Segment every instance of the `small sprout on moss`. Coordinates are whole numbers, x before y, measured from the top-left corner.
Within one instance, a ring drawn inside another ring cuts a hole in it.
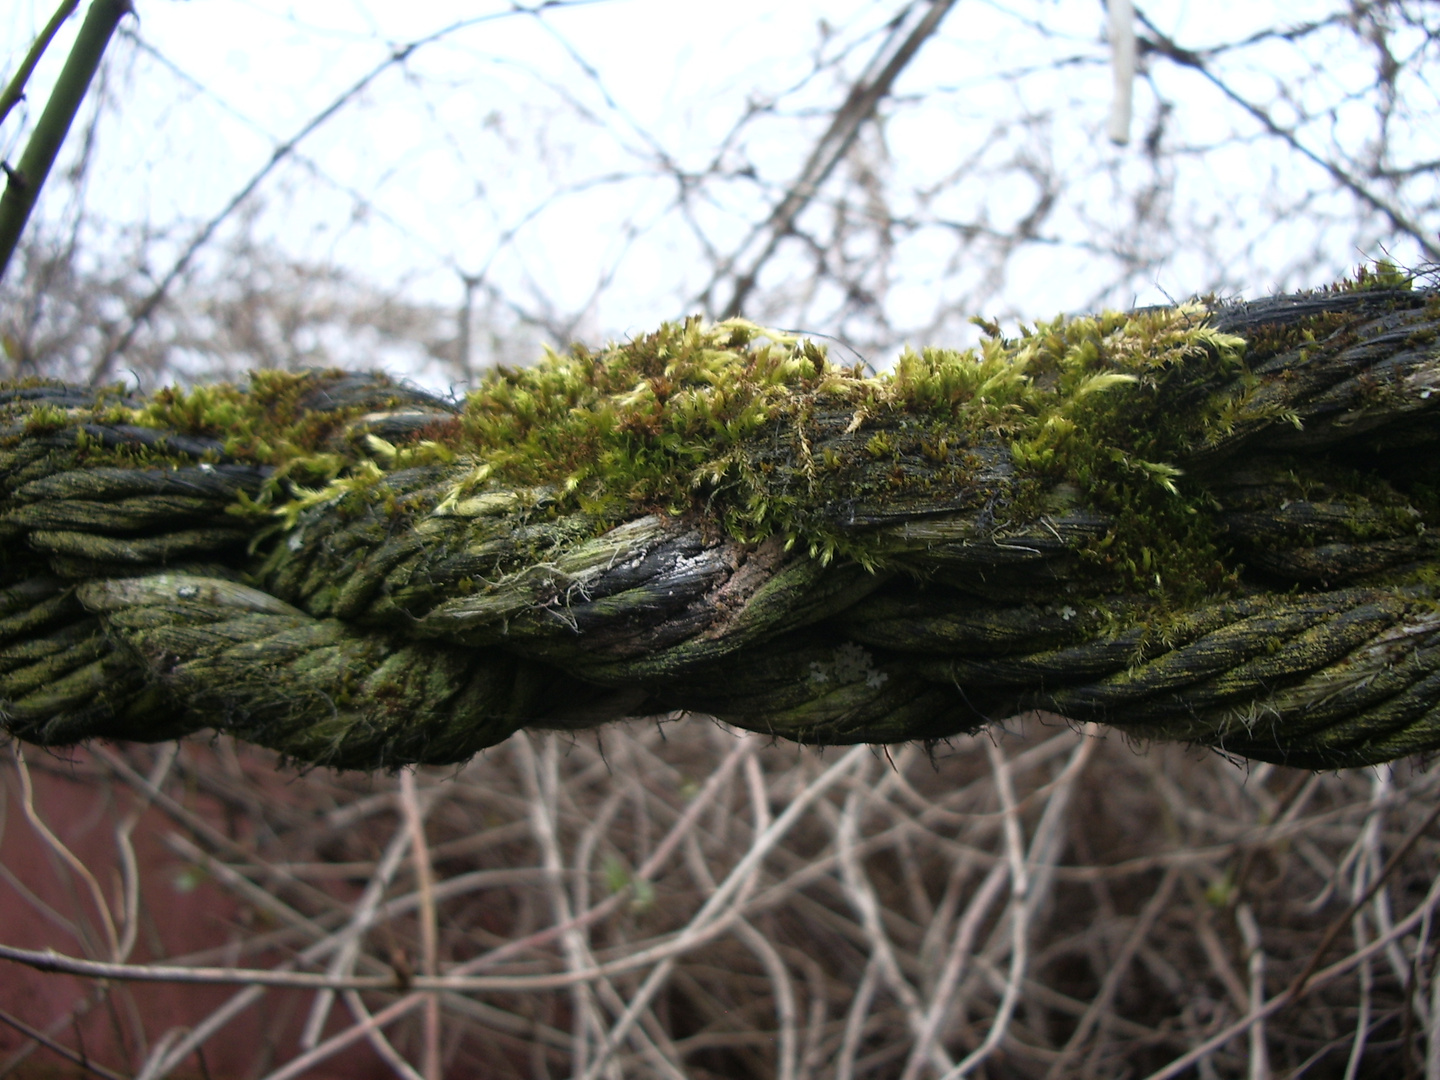
[[[70,414],[67,410],[57,406],[43,405],[32,409],[25,415],[24,432],[28,435],[48,434],[63,429],[72,422]]]
[[[383,467],[392,469],[399,455],[398,447],[388,441],[373,434],[367,434],[365,438],[366,447],[380,462]]]
[[[1138,377],[1132,374],[1117,372],[1099,372],[1084,379],[1073,391],[1072,400],[1078,402],[1091,394],[1103,391],[1113,386],[1139,383]]]
[[[318,506],[332,506],[343,507],[348,501],[365,498],[372,491],[385,491],[382,484],[386,474],[372,461],[362,461],[341,478],[333,479],[321,489],[308,489],[294,485],[292,498],[272,512],[283,519],[287,528],[293,528],[303,512]]]
[[[878,432],[866,443],[866,453],[873,459],[880,460],[892,457],[896,449],[895,441],[888,432]]]
[[[1168,493],[1174,495],[1180,495],[1174,480],[1183,475],[1183,471],[1174,466],[1164,463],[1125,458],[1124,455],[1119,455],[1121,464],[1128,468],[1138,470],[1146,475]]]
[[[1378,259],[1357,267],[1351,278],[1343,279],[1331,288],[1336,292],[1392,289],[1411,290],[1416,276],[1388,259]]]
[[[988,320],[978,315],[970,317],[969,322],[981,329],[982,333],[987,337],[998,341],[1003,340],[1000,325],[997,320]]]

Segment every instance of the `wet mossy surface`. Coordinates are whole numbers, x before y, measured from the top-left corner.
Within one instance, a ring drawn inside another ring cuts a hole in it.
[[[1440,743],[1426,688],[1440,664],[1434,534],[1439,522],[1440,302],[1379,270],[1330,291],[1240,305],[1198,304],[1036,323],[1008,336],[991,323],[976,349],[907,351],[884,376],[832,364],[822,346],[746,323],[685,321],[597,350],[577,346],[524,369],[495,371],[464,401],[447,401],[380,376],[339,372],[257,373],[247,386],[166,390],[149,397],[31,382],[0,393],[0,532],[8,541],[2,585],[17,611],[0,621],[0,686],[13,734],[47,744],[84,736],[165,737],[202,719],[309,761],[370,767],[461,758],[526,723],[587,727],[608,717],[699,709],[762,731],[813,742],[940,738],[1031,707],[1301,765],[1357,763]]]

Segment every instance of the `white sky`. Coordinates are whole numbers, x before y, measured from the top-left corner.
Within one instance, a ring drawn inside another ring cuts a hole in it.
[[[807,76],[821,18],[839,30],[826,54],[852,49],[842,69],[853,78],[900,0],[687,0],[615,0],[527,15],[495,2],[355,0],[137,0],[136,33],[164,62],[121,40],[113,44],[110,74],[124,107],[102,126],[86,205],[109,228],[144,230],[154,244],[156,267],[310,119],[398,46],[466,18],[475,23],[417,51],[404,68],[393,67],[300,146],[299,161],[279,167],[259,190],[254,229],[299,256],[333,261],[418,297],[454,305],[462,293],[461,274],[482,275],[509,297],[582,316],[575,329],[589,338],[632,331],[691,310],[704,283],[699,234],[722,254],[732,253],[798,168],[844,88],[825,76],[782,100],[783,114],[758,120],[733,157],[753,164],[759,182],[711,184],[687,223],[674,207],[675,185],[658,160],[702,172],[749,102],[779,97]],[[1301,179],[1207,87],[1173,66],[1157,66],[1156,86],[1182,108],[1171,129],[1176,144],[1196,146],[1239,132],[1253,141],[1177,166],[1168,199],[1215,216],[1209,251],[1165,252],[1151,278],[1112,296],[1083,241],[1143,178],[1138,148],[1115,148],[1086,134],[1103,129],[1111,95],[1102,5],[1074,0],[961,1],[897,85],[885,131],[897,210],[1009,225],[1035,197],[1022,175],[951,179],[1000,117],[1028,111],[1045,115],[1054,168],[1085,160],[1084,206],[1059,224],[1060,241],[1022,250],[1004,281],[980,286],[954,265],[945,233],[921,230],[901,239],[886,312],[896,327],[932,327],[945,297],[985,293],[1000,310],[1042,316],[1095,303],[1151,303],[1213,283],[1216,263],[1241,267],[1227,285],[1251,293],[1333,277],[1325,265],[1307,282],[1257,273],[1314,242],[1302,220],[1254,229],[1268,202]],[[1190,48],[1330,9],[1328,4],[1267,1],[1216,4],[1165,0],[1146,8],[1159,26]],[[1234,86],[1262,97],[1289,74],[1290,52],[1253,50],[1228,70]],[[0,57],[18,57],[53,5],[20,0],[0,23]],[[1372,57],[1326,56],[1317,92],[1372,81]],[[57,42],[33,83],[31,100],[41,102],[69,43],[68,33]],[[797,289],[781,259],[756,304]],[[1137,138],[1154,108],[1154,91],[1142,82],[1135,97]],[[0,149],[14,160],[27,117],[0,131]],[[1024,79],[1014,73],[1064,57],[1077,63]],[[1377,252],[1341,251],[1340,267]],[[940,192],[932,204],[915,202],[926,188]],[[1343,113],[1327,137],[1344,138]]]

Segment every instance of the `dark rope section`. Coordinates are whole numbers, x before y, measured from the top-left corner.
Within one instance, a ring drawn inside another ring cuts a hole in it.
[[[376,375],[257,373],[250,387],[134,395],[41,383],[0,388],[0,725],[15,738],[52,747],[97,738],[156,741],[210,728],[277,749],[298,762],[368,769],[462,760],[525,726],[582,728],[625,717],[691,712],[812,744],[943,739],[1032,708],[1115,726],[1138,737],[1188,740],[1238,755],[1319,769],[1361,765],[1440,748],[1440,412],[1440,296],[1385,287],[1056,322],[962,355],[928,350],[880,380],[830,367],[816,347],[740,324],[670,326],[648,338],[497,375],[465,403],[447,402]]]

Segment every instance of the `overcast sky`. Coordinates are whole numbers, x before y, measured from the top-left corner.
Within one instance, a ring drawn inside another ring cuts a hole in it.
[[[136,0],[139,17],[112,49],[108,89],[121,107],[101,125],[86,202],[99,231],[144,228],[158,268],[296,133],[401,45],[435,38],[377,76],[267,178],[248,207],[252,233],[307,259],[333,261],[419,298],[457,304],[464,276],[481,277],[518,303],[582,314],[576,330],[589,336],[622,333],[692,310],[705,281],[704,254],[731,255],[792,177],[845,88],[873,52],[901,0],[611,0],[556,6],[537,16],[494,2],[356,0]],[[1022,179],[965,181],[968,157],[1004,116],[1043,115],[1045,167],[1090,170],[1051,240],[1020,252],[1007,278],[985,293],[999,309],[1039,316],[1096,303],[1151,303],[1209,284],[1233,251],[1231,287],[1255,293],[1295,283],[1296,268],[1264,274],[1307,240],[1305,221],[1271,222],[1258,239],[1250,222],[1295,178],[1250,124],[1224,115],[1214,90],[1170,66],[1136,87],[1137,140],[1162,95],[1182,105],[1166,133],[1183,155],[1165,198],[1215,216],[1206,250],[1168,252],[1121,292],[1089,256],[1086,240],[1146,177],[1138,143],[1116,148],[1101,140],[1111,96],[1103,5],[1079,0],[962,1],[905,73],[886,109],[885,147],[896,212],[1011,224],[1035,198]],[[976,295],[939,230],[908,233],[888,281],[887,315],[896,327],[937,327],[933,312],[946,295]],[[1194,4],[1169,0],[1146,7],[1157,26],[1191,49],[1331,9],[1332,4],[1267,1]],[[780,105],[747,126],[728,152],[747,177],[712,184],[681,212],[673,172],[703,173],[747,109],[770,100]],[[1294,53],[1255,47],[1234,61],[1228,76],[1244,92],[1272,96]],[[17,57],[54,5],[18,0],[0,25],[0,56]],[[1371,57],[1319,53],[1316,94],[1372,80]],[[59,39],[32,86],[31,100],[40,103],[70,41]],[[33,113],[8,122],[0,146],[12,161]],[[839,58],[835,72],[810,79],[816,55]],[[1222,153],[1199,153],[1239,132],[1240,141]],[[1347,117],[1339,113],[1326,137],[1343,138]],[[1366,252],[1340,251],[1336,263],[1353,264]],[[770,287],[793,289],[780,265]],[[53,218],[66,210],[54,199],[43,210]],[[1416,106],[1436,113],[1434,91]]]

